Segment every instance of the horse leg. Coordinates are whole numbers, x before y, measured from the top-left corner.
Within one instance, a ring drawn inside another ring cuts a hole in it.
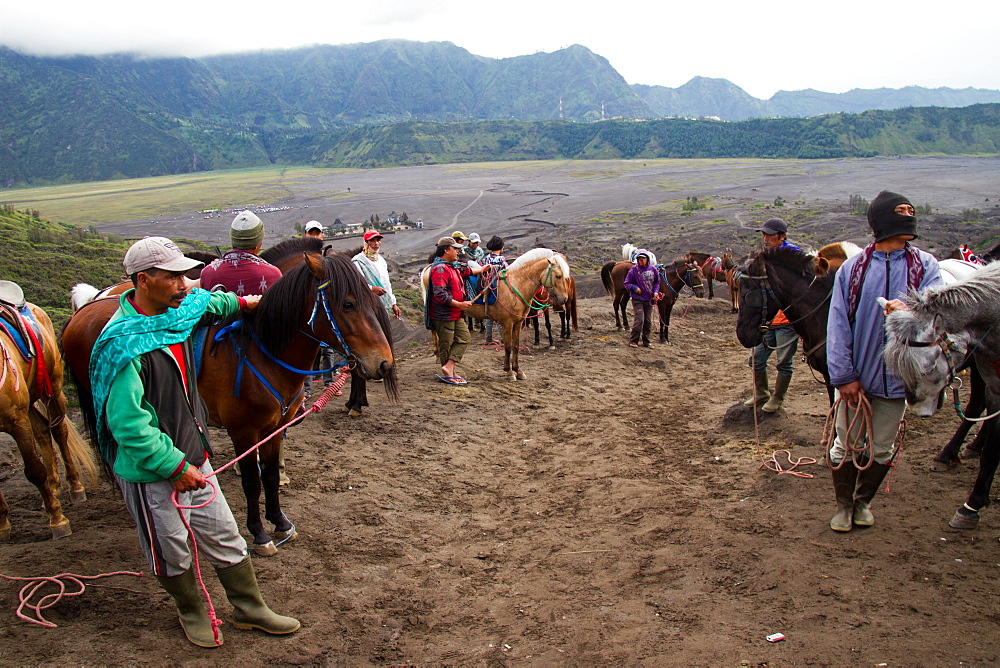
[[[549,309],[545,309],[544,312],[545,327],[546,327],[549,345],[548,346],[548,350],[555,350],[556,348],[553,340],[551,323],[550,318]],[[538,344],[538,340],[536,335],[536,345]]]
[[[9,521],[9,507],[1,491],[0,493],[0,542],[8,541],[10,539],[12,526]]]
[[[540,333],[539,326],[537,318],[530,318],[525,320],[524,327],[527,328],[533,326],[534,330],[534,344],[535,346],[539,345],[540,341]]]
[[[708,295],[708,299],[710,300],[714,298],[713,278],[705,276],[705,282],[707,283]]]
[[[253,537],[252,549],[260,556],[273,556],[277,551],[270,536],[264,529],[260,514],[261,472],[256,455],[252,454],[239,461],[241,483],[247,503],[247,528]],[[242,454],[246,450],[237,448],[237,453]],[[275,464],[275,475],[278,469]]]
[[[58,470],[56,466],[54,448],[47,427],[35,430],[35,422],[25,414],[16,418],[10,432],[16,442],[24,463],[25,477],[38,489],[43,501],[43,505],[49,519],[49,527],[54,540],[71,535],[70,521],[63,514],[58,495]],[[41,451],[42,455],[40,458],[37,451]]]
[[[961,447],[973,425],[970,420],[962,420],[951,439],[937,455],[932,459],[931,471],[940,471],[949,469],[960,463],[960,454]],[[979,417],[985,409],[985,396],[986,392],[985,383],[974,364],[970,370],[970,397],[966,407],[965,414],[971,417]],[[976,437],[972,445],[977,445],[981,451],[983,441],[980,437],[984,432],[980,429],[980,435]]]
[[[358,416],[362,415],[362,409],[369,406],[367,398],[367,381],[356,370],[351,369],[351,387],[349,397],[345,405],[345,411],[351,416]]]
[[[518,380],[524,380],[525,376],[519,367],[520,328],[512,327],[511,360],[511,370],[513,373],[513,379]]]
[[[520,333],[521,327],[514,322],[502,328],[504,347],[504,371],[509,380],[516,380],[516,376],[512,370],[512,349],[515,332]]]
[[[261,478],[265,501],[265,519],[274,525],[274,538],[279,540],[292,539],[296,534],[294,527],[281,510],[279,494],[279,459],[282,435],[280,434],[270,440],[259,449],[261,469]]]
[[[996,418],[984,423],[981,430],[987,432],[980,462],[979,471],[972,490],[965,505],[957,510],[949,524],[952,528],[963,529],[973,529],[977,527],[980,519],[979,511],[988,505],[993,481],[1000,459],[1000,448],[999,437]]]
[[[41,421],[40,428],[47,430],[54,439],[59,449],[64,465],[71,501],[75,503],[86,501],[86,494],[84,486],[81,481],[81,473],[77,465],[76,458],[70,446],[70,439],[79,435],[70,433],[70,427],[66,421],[66,399],[60,389],[47,405],[48,417],[35,406],[31,409],[32,419]]]

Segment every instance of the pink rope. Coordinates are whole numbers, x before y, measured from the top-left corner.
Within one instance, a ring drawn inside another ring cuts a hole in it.
[[[815,475],[803,471],[795,470],[800,466],[818,463],[815,458],[804,456],[792,461],[792,453],[786,449],[775,451],[772,455],[770,460],[766,460],[762,462],[758,469],[766,469],[779,474],[789,474],[803,478],[814,478]],[[778,462],[777,457],[779,453],[784,453],[787,457],[790,468],[785,468]]]
[[[82,595],[85,590],[84,580],[93,580],[121,575],[141,577],[142,572],[119,571],[111,573],[87,576],[65,573],[49,577],[17,577],[0,574],[0,578],[13,581],[19,581],[28,582],[21,589],[19,593],[19,605],[16,611],[16,616],[25,621],[48,628],[57,628],[57,625],[45,619],[42,615],[42,611],[57,604],[62,598]],[[59,591],[42,596],[37,603],[31,603],[32,598],[38,593],[40,589],[49,584],[56,586]],[[66,592],[66,582],[78,585],[78,591]],[[35,613],[33,617],[26,615],[24,609],[30,609]]]
[[[209,479],[232,466],[258,449],[262,445],[278,434],[301,421],[311,413],[319,411],[340,391],[351,373],[345,367],[314,403],[308,409],[261,440],[242,454],[205,477],[206,481],[212,488],[212,496],[206,501],[198,505],[188,506],[180,505],[178,491],[174,490],[171,495],[171,499],[177,509],[190,537],[196,577],[206,603],[216,645],[221,645],[218,629],[222,624],[215,613],[215,609],[202,577],[200,567],[199,553],[196,540],[183,510],[201,509],[214,501],[218,494],[218,487]]]

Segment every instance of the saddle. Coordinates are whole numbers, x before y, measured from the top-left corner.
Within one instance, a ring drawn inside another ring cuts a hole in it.
[[[25,361],[29,362],[41,352],[39,343],[40,327],[25,302],[22,289],[15,283],[5,280],[0,282],[0,327],[10,338]]]

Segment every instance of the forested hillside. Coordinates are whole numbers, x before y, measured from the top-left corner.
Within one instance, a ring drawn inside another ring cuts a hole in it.
[[[787,118],[729,123],[675,119],[634,122],[619,119],[652,119],[658,116],[748,118],[782,114],[794,115],[796,93],[780,94],[766,102],[757,100],[726,80],[697,77],[681,88],[630,87],[606,59],[577,44],[558,51],[503,59],[480,57],[450,43],[389,40],[367,44],[323,46],[188,59],[121,55],[50,58],[26,56],[0,46],[0,50],[0,187],[52,184],[279,164],[349,165],[366,167],[474,160],[632,157],[824,157],[906,153],[995,153],[995,111],[985,104],[957,110],[917,108],[895,112],[802,119]],[[843,98],[852,109],[884,101],[909,104],[963,104],[996,91],[905,89],[901,91],[852,91]],[[832,101],[829,94],[802,90],[810,113]]]

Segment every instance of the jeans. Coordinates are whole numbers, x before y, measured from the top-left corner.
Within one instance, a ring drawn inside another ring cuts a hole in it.
[[[753,348],[753,367],[755,372],[765,372],[767,368],[767,363],[773,351],[776,355],[775,365],[779,376],[792,376],[794,356],[797,349],[798,336],[791,327],[782,326],[768,329],[764,334],[762,343]]]
[[[333,348],[326,346],[321,346],[314,364],[314,370],[322,370],[331,369],[336,362],[336,353]],[[333,371],[325,371],[312,377],[315,379],[322,378],[325,386],[331,385],[333,381]]]

